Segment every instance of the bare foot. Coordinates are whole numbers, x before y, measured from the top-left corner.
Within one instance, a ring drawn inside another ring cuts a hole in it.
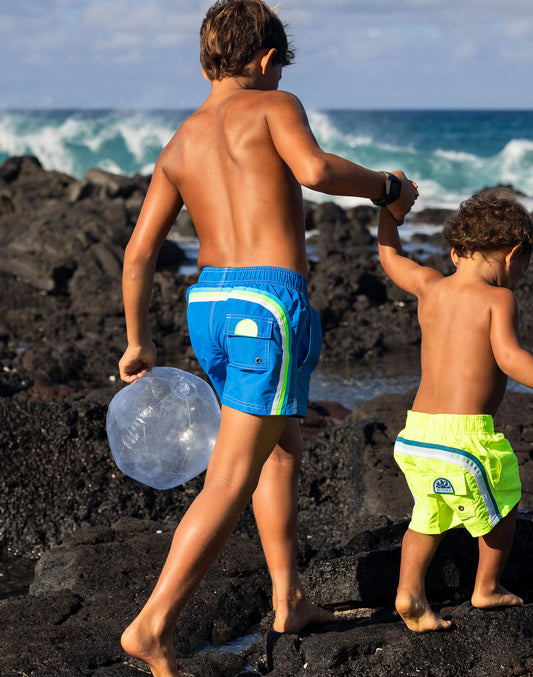
[[[124,632],[121,638],[121,644],[124,650],[131,656],[139,659],[146,663],[155,677],[179,677],[179,672],[171,639],[166,642],[150,633],[141,627],[141,622],[138,617]]]
[[[396,609],[409,629],[415,632],[422,633],[432,631],[449,629],[452,625],[451,621],[445,620],[433,612],[426,600],[420,601],[411,597],[397,596],[396,601]]]
[[[273,626],[274,630],[281,633],[286,632],[297,633],[309,624],[324,623],[335,621],[336,617],[333,613],[312,604],[305,599],[301,599],[284,604],[278,600],[275,618]]]
[[[471,600],[472,606],[479,608],[487,608],[513,606],[523,606],[523,599],[508,591],[500,585],[493,592],[482,592],[474,591]]]

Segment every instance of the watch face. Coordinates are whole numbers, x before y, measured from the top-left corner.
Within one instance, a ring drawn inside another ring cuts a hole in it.
[[[376,200],[372,200],[373,204],[377,206],[383,207],[388,205],[395,201],[399,198],[401,191],[401,180],[392,173],[387,173],[384,185],[383,194],[382,198]]]
[[[389,204],[395,201],[400,196],[401,188],[401,183],[400,179],[393,174],[388,174],[387,180],[385,184],[385,197],[389,200]]]

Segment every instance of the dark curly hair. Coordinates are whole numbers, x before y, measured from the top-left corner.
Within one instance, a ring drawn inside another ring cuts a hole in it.
[[[289,65],[294,58],[294,53],[289,46],[284,26],[273,9],[261,0],[218,0],[208,11],[203,21],[200,33],[200,61],[205,72],[210,81],[242,75],[259,50],[275,48],[277,52],[273,63],[280,63],[284,66]]]
[[[461,203],[459,209],[447,222],[443,230],[444,237],[459,256],[465,257],[474,252],[490,252],[521,245],[530,253],[533,249],[533,224],[531,216],[523,205],[518,201],[514,192],[510,188],[498,187],[484,190]]]

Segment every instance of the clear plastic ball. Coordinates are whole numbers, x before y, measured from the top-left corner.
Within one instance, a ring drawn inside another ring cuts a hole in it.
[[[172,367],[154,367],[149,372],[121,390],[114,396],[108,408],[106,425],[109,443],[115,463],[124,474],[152,488],[165,489],[176,487],[203,472],[207,467],[218,432],[220,420],[220,408],[214,392],[208,383],[193,374]]]

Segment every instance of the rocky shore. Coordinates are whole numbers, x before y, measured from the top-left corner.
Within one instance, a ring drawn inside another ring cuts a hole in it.
[[[173,530],[201,486],[202,477],[167,492],[154,491],[120,474],[112,460],[105,433],[106,405],[121,386],[116,365],[126,344],[120,285],[122,256],[148,186],[148,177],[122,177],[91,169],[82,180],[44,169],[34,157],[9,158],[0,168],[0,574],[19,572],[20,586],[0,602],[0,675],[126,677],[145,674],[145,666],[128,658],[120,648],[119,635],[149,595],[167,551]],[[519,459],[523,490],[516,536],[504,583],[527,601],[523,608],[479,612],[469,604],[477,558],[476,543],[460,530],[446,537],[427,578],[431,601],[454,623],[450,632],[419,635],[409,632],[393,610],[401,541],[412,500],[392,457],[392,444],[412,400],[413,393],[383,395],[348,410],[332,401],[311,402],[303,427],[305,454],[300,485],[299,561],[310,599],[337,612],[338,622],[293,636],[271,632],[270,585],[251,510],[246,508],[225,550],[180,617],[174,636],[183,674],[198,677],[262,675],[296,677],[411,675],[492,677],[533,674],[533,584],[529,565],[533,551],[533,400],[529,394],[508,392],[495,424],[511,441]],[[341,371],[356,360],[370,369],[381,361],[416,362],[419,343],[415,301],[388,282],[375,257],[377,247],[367,227],[376,223],[376,210],[368,206],[344,210],[331,203],[306,206],[309,241],[318,256],[310,269],[309,288],[312,303],[321,315],[324,334],[323,362]],[[187,337],[184,293],[196,277],[175,274],[185,254],[171,238],[161,252],[153,294],[151,320],[161,362],[201,374]],[[533,350],[532,270],[517,289],[524,346]],[[423,223],[442,225],[447,214],[437,211],[415,215]],[[186,213],[178,219],[172,235],[195,233]],[[451,270],[447,254],[433,254],[431,263],[443,271]],[[420,235],[418,240],[445,249],[440,235]]]

